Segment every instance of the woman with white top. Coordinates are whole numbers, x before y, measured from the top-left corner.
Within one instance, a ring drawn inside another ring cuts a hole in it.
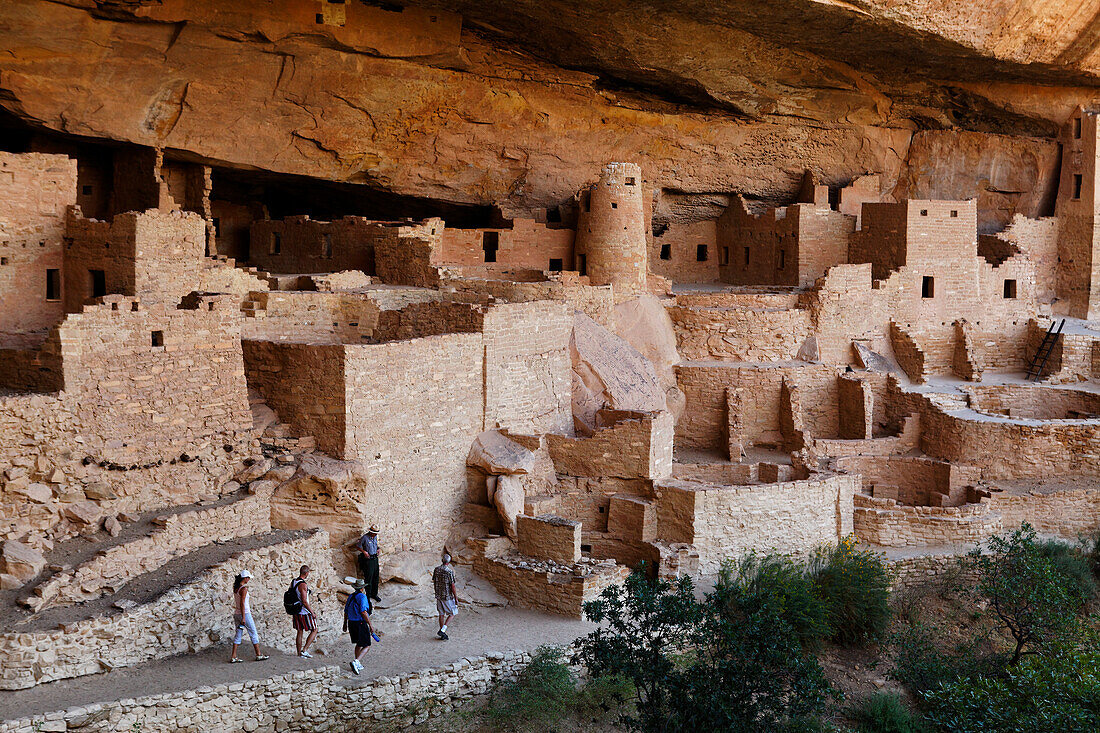
[[[242,640],[243,632],[247,631],[254,648],[257,661],[267,660],[269,656],[261,654],[258,642],[259,638],[250,608],[248,583],[252,576],[250,572],[246,569],[235,577],[233,594],[234,598],[234,621],[236,625],[236,632],[232,647],[232,653],[230,663],[237,663],[244,661],[237,656],[238,648]]]

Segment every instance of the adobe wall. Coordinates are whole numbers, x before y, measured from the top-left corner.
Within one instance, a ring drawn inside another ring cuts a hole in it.
[[[699,554],[700,571],[704,574],[716,573],[725,559],[738,557],[749,551],[791,553],[807,552],[821,544],[840,540],[852,531],[852,498],[859,486],[859,478],[854,476],[833,475],[805,480],[747,486],[717,486],[687,481],[669,480],[658,483],[658,537],[664,541],[692,543]]]
[[[75,313],[93,296],[91,270],[104,272],[105,293],[139,297],[145,302],[174,304],[198,286],[203,268],[206,244],[206,224],[199,214],[178,211],[164,212],[154,210],[119,214],[111,223],[83,218],[78,209],[72,209],[66,222],[66,244],[64,252],[65,312]]]
[[[363,500],[365,514],[386,520],[390,526],[380,521],[383,529],[409,538],[406,549],[439,550],[453,525],[460,521],[466,498],[466,458],[475,437],[484,429],[484,349],[481,334],[451,334],[372,345],[345,345],[346,444],[337,456],[363,462],[370,488]]]
[[[550,432],[571,433],[573,428],[572,405],[572,366],[568,348],[573,322],[572,310],[553,300],[527,303],[503,304],[490,307],[485,314],[483,330],[485,370],[485,426],[498,426],[521,432]]]
[[[905,264],[907,256],[907,242],[908,210],[905,202],[897,204],[871,202],[862,204],[861,228],[853,233],[849,240],[848,264],[870,263],[872,267],[872,277],[876,280],[885,279],[890,273]]]
[[[1088,319],[1096,318],[1100,297],[1100,258],[1098,252],[1100,234],[1095,216],[1100,208],[1100,187],[1096,186],[1097,172],[1096,168],[1098,128],[1096,115],[1078,109],[1064,127],[1060,140],[1062,147],[1062,161],[1055,212],[1059,220],[1058,235],[1058,260],[1056,290],[1058,297],[1065,301],[1061,306],[1068,315]],[[1080,119],[1081,136],[1073,135],[1074,119]]]
[[[1058,295],[1059,260],[1058,243],[1060,232],[1060,220],[1055,217],[1048,217],[1036,220],[1016,213],[1008,226],[996,235],[998,239],[1010,244],[1019,250],[1033,265],[1035,280],[1035,297],[1039,303],[1051,303]]]
[[[918,456],[881,456],[860,455],[838,457],[833,465],[836,470],[860,476],[863,492],[874,497],[893,499],[902,505],[919,506],[936,505],[946,497],[958,496],[966,486],[976,484],[980,477],[980,470],[974,467],[946,463]]]
[[[287,631],[286,615],[282,607],[283,579],[295,578],[302,563],[314,569],[311,583],[314,603],[321,607],[335,600],[327,535],[321,529],[279,544],[246,551],[207,570],[153,600],[129,611],[86,619],[56,630],[32,632],[8,632],[0,635],[0,689],[19,690],[52,681],[99,673],[105,669],[131,666],[152,659],[203,649],[228,638],[232,631],[231,591],[234,577],[241,567],[263,568],[250,589],[253,617],[264,644],[285,651],[293,649],[294,639]],[[220,619],[215,628],[211,628],[211,620]]]
[[[799,269],[798,206],[770,209],[758,217],[749,212],[741,198],[736,196],[717,221],[717,246],[722,255],[719,275],[723,282],[739,285],[775,285],[798,286]]]
[[[18,335],[45,331],[62,319],[63,312],[60,271],[62,267],[62,244],[66,208],[76,202],[77,162],[65,156],[34,153],[20,154],[0,152],[0,346],[21,345]],[[47,270],[58,270],[56,297],[47,299]]]
[[[576,255],[586,257],[586,266],[580,274],[587,274],[594,285],[614,285],[616,293],[625,294],[646,292],[648,271],[647,232],[649,221],[647,214],[640,166],[629,163],[611,163],[604,168],[597,183],[582,196],[582,203],[578,216],[576,243]]]
[[[1004,526],[1008,528],[1016,527],[1025,522],[1031,524],[1039,533],[1056,535],[1074,541],[1083,536],[1093,536],[1100,527],[1100,493],[1091,487],[1077,489],[1061,490],[1047,493],[1035,491],[1024,494],[995,493],[987,500],[991,511],[1000,515]]]
[[[670,475],[672,470],[673,419],[670,413],[663,411],[655,413],[615,413],[618,419],[612,426],[598,429],[589,438],[574,438],[553,434],[547,435],[547,443],[556,472],[572,476],[611,476],[628,479],[658,479]]]
[[[727,450],[727,391],[741,389],[742,396],[741,415],[745,431],[741,439],[747,444],[756,443],[782,445],[785,439],[781,430],[780,417],[782,406],[781,386],[786,379],[801,390],[802,422],[812,436],[825,438],[838,436],[839,418],[837,395],[837,368],[827,364],[778,363],[725,365],[698,362],[676,365],[677,383],[685,396],[686,404],[684,412],[676,426],[676,447],[680,449]]]
[[[563,563],[575,563],[581,559],[581,523],[551,515],[528,516],[521,515],[516,518],[516,548],[520,555]]]
[[[654,274],[665,277],[675,283],[715,282],[719,280],[719,265],[725,262],[729,255],[728,250],[724,253],[718,247],[717,220],[704,220],[687,224],[672,222],[662,234],[652,237],[648,249],[649,270]],[[701,254],[700,247],[705,248]]]
[[[241,309],[245,317],[242,324],[242,334],[245,339],[279,341],[304,341],[316,343],[329,343],[358,342],[373,335],[378,325],[379,309],[373,300],[360,294],[322,292],[317,291],[261,291],[251,293]]]
[[[248,387],[258,390],[283,422],[293,426],[299,433],[314,436],[319,449],[335,457],[344,457],[347,445],[345,359],[344,345],[338,343],[318,342],[281,342],[245,339],[241,342]]]
[[[133,298],[110,296],[102,303],[69,315],[58,328],[66,402],[70,400],[85,440],[84,447],[115,463],[127,465],[169,460],[183,453],[198,453],[213,445],[237,445],[251,437],[252,419],[248,404],[240,339],[240,316],[235,300],[220,295],[201,299],[192,310],[153,304],[148,306]]]
[[[982,384],[963,387],[970,397],[970,404],[976,411],[1005,415],[1011,417],[1050,420],[1081,419],[1100,415],[1100,394],[1084,390],[1034,385],[986,385]]]
[[[441,264],[464,266],[475,266],[487,263],[484,241],[485,232],[497,234],[497,247],[494,261],[503,266],[534,269],[542,271],[551,270],[551,259],[562,260],[558,269],[574,270],[574,230],[567,228],[551,229],[543,223],[530,219],[518,218],[511,221],[511,228],[460,229],[447,227],[442,232],[440,238],[441,250],[437,258]]]
[[[798,244],[797,251],[798,285],[804,287],[810,285],[831,267],[848,261],[848,243],[855,226],[855,218],[835,211],[826,206],[802,204],[791,207],[797,215],[797,230]]]

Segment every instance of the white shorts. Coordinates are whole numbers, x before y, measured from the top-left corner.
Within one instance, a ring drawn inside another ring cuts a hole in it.
[[[437,607],[438,615],[443,617],[456,615],[458,610],[456,599],[442,600],[437,599]]]

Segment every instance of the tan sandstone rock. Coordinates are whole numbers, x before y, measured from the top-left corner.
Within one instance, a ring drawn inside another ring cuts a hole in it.
[[[0,551],[0,572],[8,574],[25,583],[39,574],[46,565],[46,558],[37,550],[17,541],[10,540],[3,543],[3,547]]]
[[[523,513],[525,496],[523,486],[518,477],[507,475],[497,477],[497,485],[492,500],[501,518],[508,536],[514,539],[516,535],[516,517]]]

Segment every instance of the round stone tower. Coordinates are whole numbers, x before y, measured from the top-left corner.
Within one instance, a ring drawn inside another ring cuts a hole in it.
[[[640,166],[636,164],[617,162],[606,165],[597,183],[581,197],[576,243],[579,269],[588,276],[593,285],[613,285],[616,293],[639,293],[647,290],[647,221]]]

